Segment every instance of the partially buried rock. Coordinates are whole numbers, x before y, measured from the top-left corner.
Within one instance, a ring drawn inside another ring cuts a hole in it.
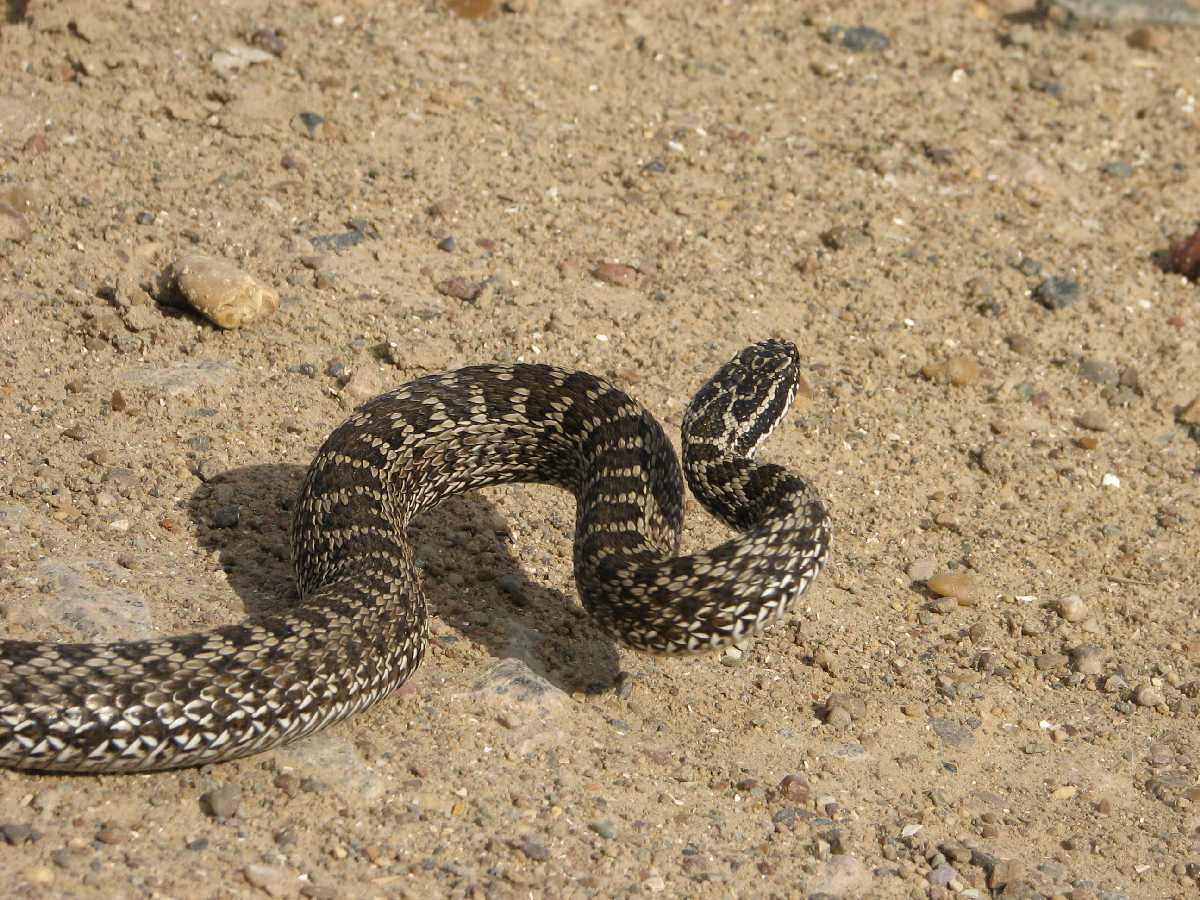
[[[1062,309],[1072,305],[1080,298],[1081,290],[1080,284],[1072,279],[1056,276],[1045,279],[1035,290],[1034,295],[1039,303],[1049,310],[1054,311]]]
[[[13,206],[6,202],[0,202],[0,240],[8,240],[16,242],[22,242],[29,239],[32,233],[30,226],[22,213]]]
[[[177,288],[189,305],[219,327],[229,329],[241,327],[278,310],[279,295],[230,262],[197,254],[180,257],[173,265],[172,271]]]
[[[942,573],[934,576],[927,581],[927,587],[938,596],[955,598],[961,605],[974,605],[977,599],[977,586],[974,578],[967,574]]]

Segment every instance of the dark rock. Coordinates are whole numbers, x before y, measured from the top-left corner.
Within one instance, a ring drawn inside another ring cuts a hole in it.
[[[1054,311],[1071,306],[1080,298],[1082,292],[1079,284],[1075,280],[1058,276],[1051,276],[1043,281],[1035,290],[1034,295],[1038,302],[1049,310]]]

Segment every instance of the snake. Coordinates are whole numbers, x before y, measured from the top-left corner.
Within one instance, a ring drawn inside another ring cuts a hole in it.
[[[576,497],[573,572],[580,600],[604,633],[638,650],[661,654],[693,654],[742,643],[783,618],[827,562],[831,531],[826,505],[809,482],[782,466],[754,461],[755,452],[789,410],[800,383],[800,354],[792,342],[772,338],[742,349],[704,384],[683,412],[681,462],[661,424],[640,404],[601,376],[529,363],[478,365],[420,378],[361,405],[325,440],[309,467],[295,508],[291,546],[299,597],[283,612],[191,634],[105,643],[0,640],[0,767],[71,772],[146,772],[214,763],[255,754],[319,731],[383,700],[416,672],[426,651],[430,623],[417,555],[406,534],[410,521],[454,494],[513,482],[557,485]],[[736,533],[710,550],[681,555],[685,479],[699,503]]]

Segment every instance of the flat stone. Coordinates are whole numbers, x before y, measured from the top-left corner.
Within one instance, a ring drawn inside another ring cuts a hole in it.
[[[294,768],[301,777],[308,776],[318,778],[346,797],[364,803],[380,799],[388,789],[388,779],[364,759],[352,742],[334,733],[325,731],[275,750],[277,766]]]
[[[1200,8],[1184,0],[1042,0],[1047,7],[1059,9],[1069,15],[1069,20],[1107,26],[1116,26],[1136,23],[1146,25],[1152,24],[1200,27]]]
[[[125,382],[157,390],[169,396],[179,396],[193,393],[200,388],[220,386],[227,382],[236,371],[233,364],[223,359],[206,358],[178,362],[166,367],[128,370],[122,376]]]
[[[30,627],[41,628],[48,622],[71,627],[82,641],[105,641],[157,637],[147,599],[138,593],[104,585],[126,581],[128,571],[107,561],[89,558],[49,558],[38,562],[37,578],[49,590],[32,609],[27,607],[13,608],[12,618]]]

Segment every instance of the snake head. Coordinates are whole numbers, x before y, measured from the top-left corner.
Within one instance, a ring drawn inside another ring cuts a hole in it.
[[[685,414],[683,425],[685,444],[690,440],[716,445],[730,454],[750,458],[783,418],[790,407],[798,385],[800,360],[797,348],[789,341],[771,339],[743,348],[711,378],[694,396]]]

